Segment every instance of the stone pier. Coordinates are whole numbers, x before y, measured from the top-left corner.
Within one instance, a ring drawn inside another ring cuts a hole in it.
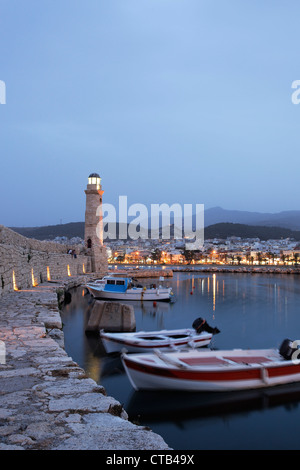
[[[105,389],[87,376],[84,371],[64,350],[62,324],[58,306],[58,292],[60,298],[68,287],[84,282],[83,277],[64,279],[56,283],[44,283],[34,288],[5,294],[0,299],[0,343],[2,347],[0,358],[0,450],[169,450],[163,438],[145,427],[136,425],[128,421],[127,413],[119,402],[107,395]]]

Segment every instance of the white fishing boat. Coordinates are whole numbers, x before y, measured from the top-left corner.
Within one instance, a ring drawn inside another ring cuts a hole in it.
[[[88,283],[86,286],[89,291],[96,299],[106,300],[127,300],[150,301],[170,301],[173,295],[171,288],[160,285],[157,287],[153,285],[149,287],[145,287],[135,284],[131,278],[110,276],[105,276],[104,278]]]
[[[204,331],[199,334],[198,335],[194,329],[176,329],[172,330],[165,330],[146,332],[120,333],[112,333],[101,331],[100,336],[105,349],[107,353],[121,352],[124,348],[128,352],[133,353],[148,352],[156,348],[164,350],[174,350],[189,347],[196,348],[208,345],[211,341],[213,334]]]
[[[213,327],[208,324],[205,319],[200,317],[194,321],[191,329],[180,329],[152,331],[127,332],[113,333],[100,331],[100,336],[107,353],[122,352],[124,349],[128,352],[133,353],[148,352],[157,348],[167,351],[178,350],[187,347],[197,348],[206,346],[211,342],[212,336],[221,332],[217,327]]]
[[[125,370],[132,385],[137,390],[170,390],[193,391],[227,391],[262,388],[291,383],[300,382],[300,362],[297,357],[299,353],[297,346],[300,342],[296,341],[285,340],[279,349],[242,350],[242,349],[211,351],[194,350],[181,352],[163,353],[158,350],[153,354],[122,354],[122,360]]]

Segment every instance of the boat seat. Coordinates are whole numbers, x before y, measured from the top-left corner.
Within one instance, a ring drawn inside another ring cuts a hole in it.
[[[210,356],[208,357],[192,357],[182,358],[181,361],[191,366],[214,365],[223,365],[228,363],[228,361],[225,361],[222,357],[218,357]]]
[[[267,357],[263,356],[244,356],[236,357],[232,356],[234,357],[224,357],[225,361],[227,359],[233,363],[244,364],[248,365],[253,364],[260,364],[271,361],[272,360]]]
[[[180,359],[173,358],[164,354],[158,349],[154,349],[154,353],[164,362],[171,365],[175,366],[182,369],[186,369],[190,367],[190,365],[184,361]]]

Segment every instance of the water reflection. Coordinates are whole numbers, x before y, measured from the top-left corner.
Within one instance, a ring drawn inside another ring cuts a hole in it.
[[[299,385],[295,384],[262,391],[249,391],[219,394],[195,394],[165,393],[155,394],[150,392],[134,393],[127,406],[130,418],[140,423],[149,425],[152,430],[164,436],[173,448],[182,450],[199,449],[299,449],[298,435],[298,429],[300,390]]]
[[[269,408],[281,405],[287,405],[287,410],[291,410],[299,406],[300,394],[300,384],[291,384],[262,390],[252,390],[238,391],[229,393],[225,392],[212,393],[162,392],[156,392],[142,391],[133,393],[127,405],[126,409],[131,419],[137,420],[142,418],[143,422],[154,423],[165,421],[173,421],[175,414],[177,421],[184,421],[192,419],[210,417],[215,415],[222,416],[237,414],[254,410],[266,410]]]
[[[66,349],[69,355],[85,369],[86,373],[98,383],[103,384],[109,394],[122,403],[132,419],[137,420],[162,435],[168,444],[175,449],[230,448],[298,448],[300,388],[298,384],[257,391],[219,394],[160,392],[134,392],[125,374],[119,357],[106,355],[99,336],[87,336],[85,330],[94,301],[83,287],[72,290],[72,297],[62,312]],[[150,302],[134,302],[137,330],[190,327],[197,316],[203,316],[211,326],[217,326],[222,332],[213,339],[212,346],[217,349],[248,348],[265,348],[279,346],[284,338],[300,339],[300,298],[299,277],[291,275],[280,275],[201,273],[175,273],[173,278],[167,281],[172,286],[176,299],[175,303],[157,302],[155,306]],[[278,436],[278,426],[284,426],[292,431]]]

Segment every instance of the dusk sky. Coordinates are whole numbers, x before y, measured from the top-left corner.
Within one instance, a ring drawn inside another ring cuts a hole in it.
[[[292,82],[300,79],[299,21],[300,5],[298,0],[283,1],[271,0],[135,0],[0,0],[0,79],[6,84],[6,104],[0,104],[1,173],[0,178],[1,197],[0,224],[8,226],[35,226],[84,221],[85,189],[89,173],[96,172],[101,175],[105,202],[117,205],[119,195],[128,195],[128,203],[204,204],[206,209],[215,206],[231,209],[266,212],[300,209],[299,159],[300,155],[300,105],[292,103]]]

